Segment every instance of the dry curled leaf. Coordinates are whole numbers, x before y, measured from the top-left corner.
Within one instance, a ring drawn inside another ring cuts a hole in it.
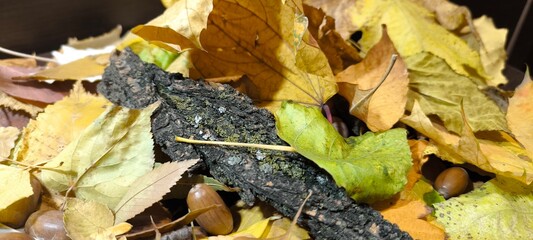
[[[401,58],[397,59],[392,69],[382,84],[381,81],[387,72],[391,57],[396,51],[386,32],[386,28],[384,28],[382,38],[368,53],[361,63],[350,66],[345,70],[336,75],[337,81],[339,85],[339,93],[350,102],[350,113],[365,122],[371,131],[375,132],[388,130],[402,117],[407,100],[408,84],[409,83],[408,74],[405,64]],[[373,90],[375,88],[379,88],[366,100],[362,100],[366,97],[365,93]]]

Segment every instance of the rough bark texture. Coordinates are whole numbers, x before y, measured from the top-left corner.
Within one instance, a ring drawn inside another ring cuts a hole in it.
[[[213,84],[183,78],[177,74],[169,74],[150,64],[143,63],[131,51],[125,51],[112,57],[110,66],[106,69],[102,82],[98,87],[99,92],[115,103],[132,108],[141,108],[160,99],[161,104],[152,117],[152,129],[156,142],[161,146],[163,151],[176,161],[193,158],[201,158],[215,178],[224,183],[241,189],[240,196],[246,203],[251,204],[257,199],[264,200],[286,216],[293,217],[309,191],[313,192],[299,220],[300,224],[308,228],[314,239],[410,239],[409,235],[383,219],[379,213],[365,205],[356,203],[346,195],[345,191],[337,186],[327,173],[299,154],[248,148],[184,144],[175,141],[175,136],[198,139],[282,145],[287,145],[276,135],[275,121],[271,113],[263,109],[256,108],[250,99],[226,85]]]

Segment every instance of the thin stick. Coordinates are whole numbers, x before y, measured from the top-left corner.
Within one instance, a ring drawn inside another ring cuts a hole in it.
[[[354,107],[358,106],[365,101],[372,95],[376,92],[378,88],[382,85],[387,78],[391,71],[397,59],[398,55],[396,54],[392,54],[391,59],[387,68],[378,85],[375,87],[368,93],[356,103],[354,104],[353,105],[351,108],[356,108]]]
[[[243,143],[235,142],[213,141],[208,141],[189,139],[176,136],[175,140],[179,142],[195,144],[221,145],[227,146],[246,147],[259,148],[263,149],[274,150],[290,152],[296,152],[296,151],[293,147],[289,146],[273,145],[261,144]]]
[[[55,63],[59,63],[55,60],[50,58],[41,57],[34,55],[32,55],[15,51],[0,47],[0,52],[3,52],[7,54],[19,57],[30,58],[32,58],[39,61],[50,62]]]

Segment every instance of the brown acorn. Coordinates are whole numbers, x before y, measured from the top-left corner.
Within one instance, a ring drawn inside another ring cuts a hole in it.
[[[35,212],[31,215],[26,222],[24,229],[26,233],[36,239],[46,239],[65,240],[70,239],[66,234],[63,221],[63,212],[58,210],[40,210]]]
[[[210,210],[202,214],[196,218],[196,222],[207,232],[214,235],[224,235],[230,233],[233,229],[233,219],[230,211],[218,193],[206,184],[197,184],[192,187],[187,196],[187,203],[190,210],[193,211],[199,209],[208,207],[212,205],[219,205],[219,207]]]
[[[464,168],[458,167],[452,167],[445,170],[439,174],[434,183],[434,188],[446,199],[457,196],[463,193],[467,190],[470,181],[468,173]]]

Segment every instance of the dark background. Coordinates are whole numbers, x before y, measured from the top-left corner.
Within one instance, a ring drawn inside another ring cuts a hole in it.
[[[138,24],[144,23],[160,14],[164,9],[159,0],[102,0],[80,1],[54,0],[0,0],[0,46],[17,51],[28,53],[43,53],[58,49],[60,45],[65,43],[69,37],[76,37],[80,39],[101,34],[110,30],[118,24],[122,25],[124,29],[129,29]],[[493,18],[497,27],[504,27],[509,29],[507,50],[509,55],[508,62],[508,67],[505,72],[507,76],[513,79],[520,78],[520,72],[525,71],[525,63],[533,67],[533,14],[531,10],[532,0],[454,0],[452,1],[469,7],[475,18],[484,14]],[[7,58],[7,55],[0,53],[0,58]]]

